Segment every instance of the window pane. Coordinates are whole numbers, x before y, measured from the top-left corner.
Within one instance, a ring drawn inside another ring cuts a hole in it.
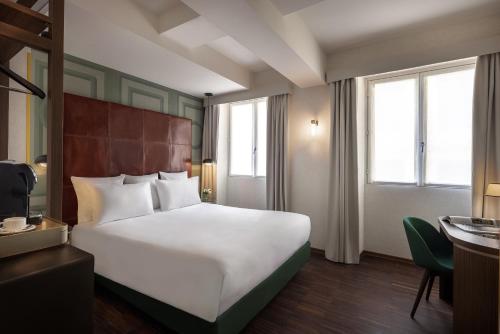
[[[256,176],[266,176],[266,148],[267,126],[267,101],[262,101],[257,103],[257,150],[257,161],[256,163],[257,167],[256,169],[257,171]]]
[[[415,137],[417,100],[416,87],[418,81],[414,78],[374,83],[373,94],[371,143],[371,180],[377,182],[392,182],[415,183]]]
[[[426,88],[424,93],[426,97],[427,127],[425,183],[438,184],[471,185],[472,127],[472,102],[474,73],[473,69],[426,76]]]
[[[230,175],[252,175],[253,157],[253,111],[252,104],[239,104],[231,106],[230,137]]]

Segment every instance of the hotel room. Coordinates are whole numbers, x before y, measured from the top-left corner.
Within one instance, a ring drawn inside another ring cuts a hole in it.
[[[500,0],[209,0],[0,0],[0,333],[270,333],[499,333],[500,167]]]

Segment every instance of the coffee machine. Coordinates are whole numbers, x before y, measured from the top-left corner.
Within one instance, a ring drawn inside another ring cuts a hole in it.
[[[33,169],[30,165],[23,163],[16,163],[12,161],[0,161],[0,222],[6,218],[17,216],[20,217],[26,217],[29,221],[29,197],[32,190],[37,181],[37,176]]]

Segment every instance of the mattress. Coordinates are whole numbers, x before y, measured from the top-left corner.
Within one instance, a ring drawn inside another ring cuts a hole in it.
[[[245,209],[203,203],[185,208],[91,226],[74,226],[71,237],[73,245],[95,255],[95,273],[210,322],[213,322],[236,302],[269,276],[309,240],[310,228],[309,217],[293,213]]]

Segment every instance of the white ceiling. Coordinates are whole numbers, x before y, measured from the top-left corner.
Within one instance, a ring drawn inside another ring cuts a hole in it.
[[[135,3],[141,8],[151,13],[160,14],[165,12],[169,9],[177,5],[182,2],[179,0],[133,0],[134,4]]]
[[[253,72],[258,72],[270,69],[270,67],[264,62],[257,57],[251,52],[240,44],[235,40],[229,36],[224,36],[208,44],[212,48],[224,55],[245,66]]]
[[[161,33],[161,36],[168,38],[190,49],[199,47],[226,35],[209,21],[203,17],[199,16],[191,20]]]
[[[448,20],[486,14],[494,8],[500,8],[500,0],[326,0],[298,12],[325,52],[329,53],[339,49],[370,42],[376,39],[383,39],[406,30],[423,28],[432,22]]]
[[[191,49],[206,45],[244,67],[252,72],[256,72],[271,69],[268,65],[239,43],[217,28],[217,26],[201,16],[195,18],[178,25],[164,32],[161,32],[161,36],[177,43],[189,49]],[[153,17],[159,18],[170,10],[177,6],[182,5],[182,1],[178,0],[133,0],[139,7]],[[308,3],[318,2],[323,0],[299,0],[305,3],[301,6],[297,5],[289,7],[293,1],[287,0],[273,0],[278,2],[283,10],[288,13],[303,8]],[[285,4],[288,1],[289,5]],[[168,19],[173,20],[169,17]]]
[[[169,87],[199,96],[206,92],[217,94],[251,88],[257,72],[273,70],[301,88],[323,84],[328,56],[335,57],[337,51],[368,44],[414,30],[431,29],[436,25],[454,24],[500,11],[500,0],[105,0],[68,0],[66,7],[66,21],[65,46],[66,52]]]
[[[206,92],[213,92],[215,95],[246,88],[216,73],[183,58],[140,36],[136,35],[92,14],[68,1],[65,7],[65,39],[64,44],[65,52],[108,67],[196,96],[202,96]]]
[[[273,4],[280,12],[283,15],[287,15],[296,12],[300,10],[311,6],[317,3],[324,1],[325,0],[270,0]]]

